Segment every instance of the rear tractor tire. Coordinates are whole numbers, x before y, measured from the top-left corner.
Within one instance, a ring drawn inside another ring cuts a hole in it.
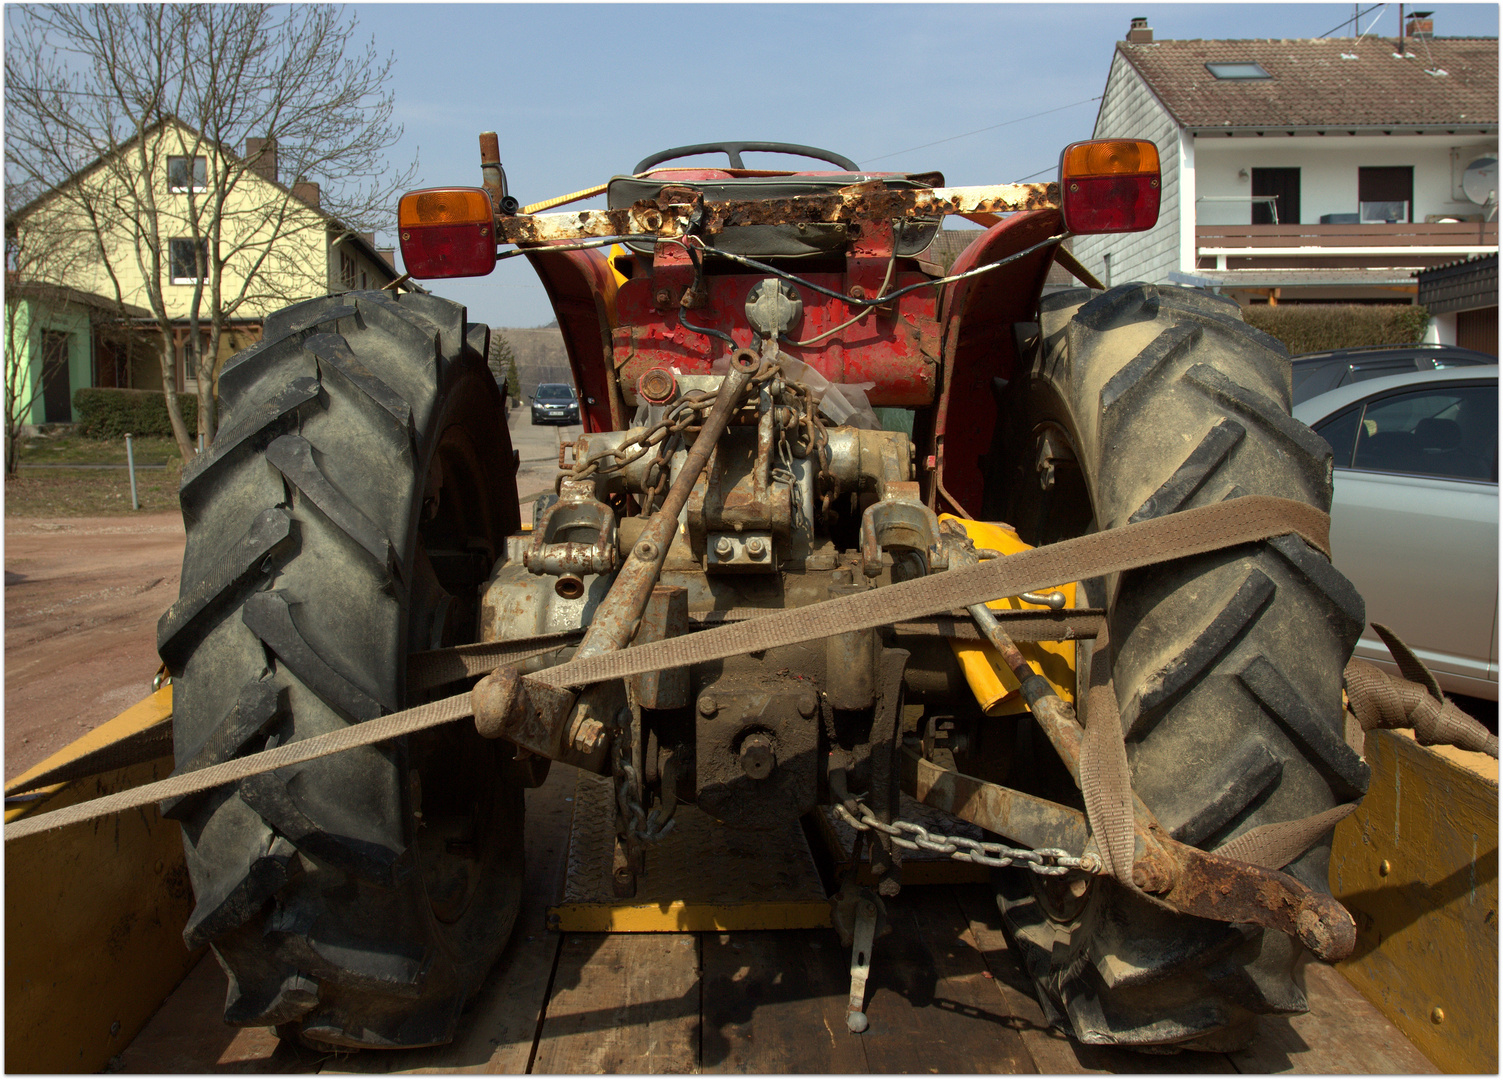
[[[337,729],[421,703],[405,689],[406,658],[412,652],[473,641],[477,635],[478,590],[518,522],[514,468],[501,396],[485,362],[488,331],[464,322],[464,308],[430,296],[356,292],[302,303],[268,318],[263,341],[229,361],[219,381],[223,423],[211,449],[186,467],[180,495],[187,535],[180,599],[159,622],[158,648],[174,677],[174,739],[180,773]],[[465,725],[453,724],[393,742],[346,751],[176,801],[163,811],[181,821],[196,905],[183,935],[190,948],[209,944],[230,978],[224,1020],[233,1025],[275,1025],[317,1047],[431,1046],[451,1039],[459,1013],[504,946],[520,904],[523,792],[503,754]]]
[[[1369,768],[1344,740],[1341,675],[1364,622],[1363,600],[1321,553],[1292,534],[1085,583],[1094,600],[1107,602],[1112,669],[1134,789],[1177,841],[1209,850],[1261,824],[1299,819],[1361,796]],[[1290,368],[1283,346],[1244,323],[1235,304],[1195,290],[1135,284],[1100,292],[1078,289],[1044,299],[1037,355],[1012,404],[1008,517],[1032,543],[1045,543],[1249,494],[1277,495],[1330,510],[1332,458],[1324,441],[1290,417]],[[1024,872],[1004,872],[998,898],[1004,921],[1050,1020],[1086,1043],[1228,1051],[1252,1039],[1258,1015],[1305,1011],[1299,944],[1281,933],[1180,915],[1105,877],[1071,890]],[[1284,869],[1312,889],[1326,893],[1330,834]]]

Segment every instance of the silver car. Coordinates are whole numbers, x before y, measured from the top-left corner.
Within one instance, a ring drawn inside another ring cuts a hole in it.
[[[1352,581],[1366,601],[1368,622],[1389,625],[1428,665],[1445,691],[1498,700],[1498,367],[1494,365],[1406,373],[1343,386],[1296,405],[1292,415],[1322,435],[1333,447],[1334,485],[1331,532],[1334,565]],[[1396,671],[1386,649],[1369,627],[1357,646],[1356,655]]]

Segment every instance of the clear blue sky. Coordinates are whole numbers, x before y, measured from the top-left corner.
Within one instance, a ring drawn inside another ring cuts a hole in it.
[[[1372,3],[1248,4],[363,4],[355,5],[361,32],[395,55],[396,114],[407,132],[392,161],[419,159],[420,186],[480,184],[478,133],[496,129],[511,191],[525,204],[601,183],[661,148],[726,139],[781,141],[826,147],[867,166],[889,170],[941,170],[951,185],[1049,179],[1063,144],[1089,137],[1115,43],[1124,37],[1132,16],[1146,16],[1158,38],[1300,38],[1349,34],[1352,15]],[[468,305],[471,319],[501,326],[541,326],[553,317],[544,292],[524,259],[505,261],[487,278],[429,282],[434,291]],[[1499,7],[1479,3],[1431,5],[1437,36],[1498,36]],[[1362,17],[1362,29],[1390,38],[1398,32],[1398,5],[1388,4]]]

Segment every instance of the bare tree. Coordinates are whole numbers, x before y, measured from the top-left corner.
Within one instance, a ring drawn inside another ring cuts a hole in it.
[[[397,194],[409,185],[417,163],[396,174],[385,169],[385,155],[401,136],[388,86],[393,60],[355,42],[356,19],[337,6],[193,5],[101,5],[13,6],[7,9],[6,181],[46,192],[12,222],[20,230],[51,221],[51,229],[87,238],[94,291],[114,298],[122,316],[129,304],[150,310],[157,334],[168,413],[185,460],[195,449],[175,397],[176,331],[186,325],[186,367],[197,379],[199,435],[211,442],[216,426],[217,363],[223,338],[235,320],[256,320],[294,300],[323,294],[329,287],[327,232],[332,218],[347,231],[371,231],[387,223]]]

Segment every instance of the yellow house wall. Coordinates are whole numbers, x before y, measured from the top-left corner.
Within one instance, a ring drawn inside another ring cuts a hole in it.
[[[258,278],[232,318],[257,321],[291,303],[330,292],[327,218],[253,173],[245,173],[226,200],[220,254],[229,256],[223,277],[222,295],[226,302],[238,294],[255,259],[270,245],[270,251],[257,272]],[[190,130],[172,127],[158,134],[144,156],[153,166],[153,189],[162,241],[162,295],[167,317],[175,322],[190,317],[194,285],[170,283],[170,238],[189,238],[189,193],[168,191],[166,159],[170,156],[203,156],[213,161],[214,149],[206,143],[196,144]],[[105,226],[103,243],[125,303],[151,309],[133,227],[123,221]],[[93,231],[88,222],[64,197],[43,204],[30,216],[35,227],[70,228],[85,238]],[[114,298],[116,289],[104,261],[93,257],[72,276],[72,287]],[[104,193],[124,186],[108,165],[99,165],[77,181]],[[132,167],[139,167],[144,155],[134,147],[125,151]],[[198,311],[206,321],[209,308],[207,285]],[[280,214],[280,225],[267,220]]]

